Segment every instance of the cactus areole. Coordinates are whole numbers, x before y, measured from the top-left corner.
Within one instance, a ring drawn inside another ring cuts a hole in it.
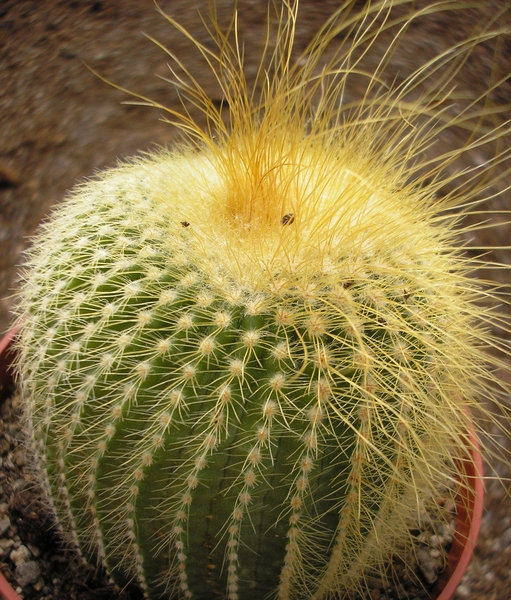
[[[216,66],[228,110],[216,108],[193,82],[184,90],[204,107],[212,135],[203,132],[188,116],[170,112],[191,139],[179,147],[121,165],[78,187],[54,212],[35,239],[24,272],[18,312],[21,331],[19,370],[27,420],[43,482],[65,535],[91,563],[103,564],[120,587],[137,584],[150,599],[267,600],[347,598],[364,589],[367,575],[382,575],[391,554],[410,549],[411,533],[457,475],[469,421],[465,407],[475,405],[493,377],[484,367],[485,316],[477,301],[484,293],[466,276],[472,267],[457,249],[449,203],[434,199],[442,183],[423,174],[416,162],[435,129],[409,125],[429,104],[405,104],[406,87],[375,89],[377,76],[369,81],[367,97],[343,113],[342,91],[357,62],[343,45],[332,63],[314,76],[326,42],[352,26],[341,14],[313,40],[304,59],[291,60],[296,4],[280,16],[278,46],[263,69],[257,95],[248,93],[239,51],[217,27],[218,56],[197,42],[198,49]],[[385,2],[368,5],[375,13],[391,6]]]

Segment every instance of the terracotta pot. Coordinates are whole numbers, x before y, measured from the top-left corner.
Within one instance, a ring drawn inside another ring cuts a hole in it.
[[[460,467],[468,478],[468,489],[460,489],[456,504],[457,509],[455,537],[450,551],[448,555],[446,567],[440,575],[431,592],[431,600],[449,600],[453,595],[471,559],[478,535],[482,516],[484,491],[482,478],[483,470],[482,456],[479,451],[479,445],[476,433],[471,430],[470,435],[472,445],[471,452],[473,461],[460,461]],[[11,329],[0,341],[0,393],[14,386],[12,366],[14,355],[12,344],[18,329]],[[18,595],[0,572],[0,600],[20,600]]]
[[[4,389],[7,389],[13,385],[14,374],[12,370],[12,364],[14,356],[12,349],[11,351],[12,344],[17,332],[17,327],[7,332],[5,336],[0,339],[0,394],[2,394]]]
[[[480,528],[483,510],[484,490],[482,455],[479,450],[479,441],[473,428],[470,432],[471,450],[471,461],[460,461],[460,468],[467,477],[468,488],[460,490],[456,503],[456,525],[454,541],[447,558],[447,564],[437,580],[431,593],[432,600],[449,600],[453,595],[465,572],[473,554]]]
[[[12,364],[14,356],[12,349],[12,343],[17,331],[16,329],[11,329],[0,341],[0,394],[2,394],[10,388],[12,388],[14,383],[13,378]],[[5,578],[0,571],[0,600],[20,600],[20,598]]]

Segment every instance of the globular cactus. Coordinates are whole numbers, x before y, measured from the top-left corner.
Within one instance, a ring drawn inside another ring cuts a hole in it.
[[[432,123],[407,130],[415,115],[429,114],[440,96],[406,105],[406,89],[375,90],[376,76],[355,111],[342,113],[341,93],[356,65],[352,48],[339,53],[318,76],[314,70],[327,43],[351,24],[340,17],[329,23],[295,64],[291,59],[297,5],[287,6],[280,20],[278,45],[261,75],[260,97],[249,95],[240,54],[217,29],[219,80],[229,109],[229,124],[198,87],[188,86],[187,93],[203,105],[215,138],[204,132],[183,113],[181,127],[200,141],[122,165],[81,186],[59,207],[35,239],[24,274],[18,311],[21,330],[19,369],[27,420],[47,490],[64,532],[91,562],[105,565],[120,587],[136,582],[148,597],[244,600],[345,598],[363,589],[366,575],[383,572],[391,554],[410,545],[410,531],[458,476],[458,460],[468,460],[469,413],[482,393],[495,397],[494,376],[486,369],[484,344],[493,340],[483,324],[492,316],[477,302],[488,294],[466,276],[472,266],[456,247],[455,216],[442,212],[454,202],[434,199],[442,183],[412,164],[435,133]],[[373,15],[391,6],[386,2],[367,5]],[[212,51],[196,43],[212,63]]]

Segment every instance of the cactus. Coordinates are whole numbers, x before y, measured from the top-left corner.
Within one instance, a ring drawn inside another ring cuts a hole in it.
[[[345,598],[364,590],[367,575],[384,573],[390,555],[410,548],[410,529],[419,525],[425,509],[435,510],[435,499],[459,476],[457,460],[468,460],[469,408],[478,409],[481,394],[499,400],[485,345],[497,344],[485,326],[495,318],[480,302],[492,293],[466,276],[474,266],[457,248],[453,194],[440,203],[435,196],[447,179],[435,165],[424,175],[420,152],[445,124],[418,123],[417,116],[433,113],[444,88],[410,106],[406,90],[424,70],[397,88],[376,90],[376,74],[356,108],[343,113],[342,90],[358,67],[353,52],[379,33],[361,20],[358,41],[338,52],[318,77],[315,70],[328,42],[353,25],[340,11],[296,62],[291,60],[297,3],[280,14],[277,48],[260,74],[259,96],[249,93],[239,49],[216,27],[218,56],[197,42],[197,47],[215,68],[228,106],[229,124],[197,85],[176,81],[205,111],[212,134],[203,132],[186,111],[171,116],[190,138],[177,148],[123,164],[78,187],[55,211],[34,240],[23,275],[18,312],[21,329],[19,371],[27,422],[44,484],[65,535],[90,562],[105,566],[121,588],[136,583],[147,597],[244,600]],[[392,6],[389,2],[368,4],[365,15],[373,18]],[[444,63],[442,56],[429,66],[433,78]],[[457,48],[460,61],[474,42]]]

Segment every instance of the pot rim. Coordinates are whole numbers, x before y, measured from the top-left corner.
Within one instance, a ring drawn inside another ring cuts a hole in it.
[[[473,555],[480,529],[483,511],[484,497],[483,461],[478,437],[472,425],[468,434],[470,446],[469,451],[471,460],[459,461],[460,470],[464,472],[467,482],[467,486],[459,489],[456,505],[456,524],[454,541],[447,557],[446,566],[435,583],[432,592],[432,600],[449,600],[454,594],[464,574]]]
[[[454,541],[447,557],[446,565],[436,582],[431,592],[431,600],[450,600],[462,578],[472,557],[479,532],[482,518],[484,494],[483,463],[479,441],[475,431],[472,427],[468,434],[470,445],[469,452],[472,460],[459,461],[460,468],[464,473],[468,484],[466,488],[461,488],[457,498],[456,507],[456,524]],[[14,350],[12,346],[20,327],[13,327],[0,340],[0,390],[12,386],[14,382],[14,374],[11,367]],[[0,571],[0,600],[21,600],[19,596]]]

